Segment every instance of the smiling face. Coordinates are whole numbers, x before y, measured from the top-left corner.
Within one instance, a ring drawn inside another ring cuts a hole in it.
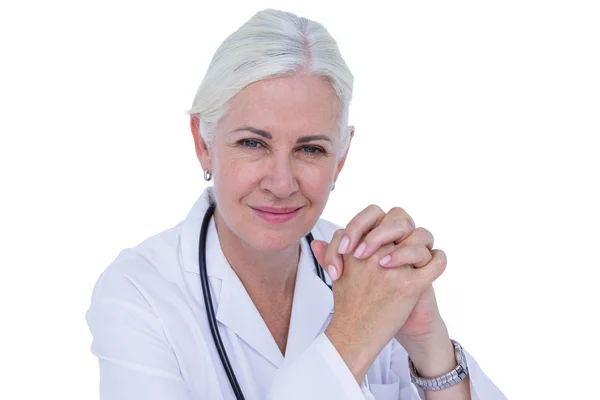
[[[227,228],[241,240],[257,250],[266,252],[283,251],[296,243],[313,227],[324,209],[333,183],[343,166],[346,154],[340,155],[339,120],[340,116],[339,103],[330,85],[322,77],[297,74],[290,77],[271,78],[250,84],[230,100],[228,112],[220,123],[211,148],[207,149],[203,140],[197,133],[197,121],[192,120],[197,153],[203,167],[213,173],[217,212]]]

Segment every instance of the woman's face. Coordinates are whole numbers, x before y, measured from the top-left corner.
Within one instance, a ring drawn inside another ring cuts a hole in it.
[[[347,153],[342,156],[339,152],[339,118],[338,101],[330,85],[321,77],[298,74],[291,77],[271,78],[250,84],[231,99],[228,113],[221,121],[212,147],[208,150],[200,137],[195,134],[198,155],[204,169],[208,168],[213,173],[217,211],[229,230],[253,248],[262,251],[281,251],[293,245],[312,229],[324,209],[334,181],[341,170]]]

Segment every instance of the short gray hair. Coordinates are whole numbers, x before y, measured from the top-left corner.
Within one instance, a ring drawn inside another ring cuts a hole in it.
[[[257,13],[235,32],[225,39],[214,55],[204,78],[198,89],[188,114],[198,114],[200,118],[200,132],[208,147],[212,145],[218,124],[226,113],[229,100],[249,84],[272,77],[292,74],[303,69],[308,74],[321,76],[329,83],[337,96],[340,114],[339,129],[341,155],[345,152],[350,140],[348,125],[349,106],[352,96],[353,76],[341,55],[337,43],[322,24],[291,13],[273,9],[267,9]]]

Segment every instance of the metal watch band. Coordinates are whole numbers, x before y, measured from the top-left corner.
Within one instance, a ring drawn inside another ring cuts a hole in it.
[[[410,357],[408,358],[409,364],[409,369],[411,377],[411,381],[418,386],[425,390],[432,391],[442,390],[452,386],[460,382],[466,378],[468,374],[468,368],[462,347],[458,342],[451,340],[454,347],[457,364],[458,364],[453,370],[446,374],[435,378],[426,378],[419,376],[419,375]]]

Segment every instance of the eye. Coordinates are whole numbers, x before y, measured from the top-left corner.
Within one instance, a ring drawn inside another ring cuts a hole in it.
[[[323,149],[317,146],[305,146],[302,148],[305,153],[316,156],[317,155],[324,154],[325,152]]]
[[[257,149],[261,147],[262,147],[262,143],[260,141],[252,139],[245,139],[241,140],[237,143],[240,143],[243,147],[251,149]]]

